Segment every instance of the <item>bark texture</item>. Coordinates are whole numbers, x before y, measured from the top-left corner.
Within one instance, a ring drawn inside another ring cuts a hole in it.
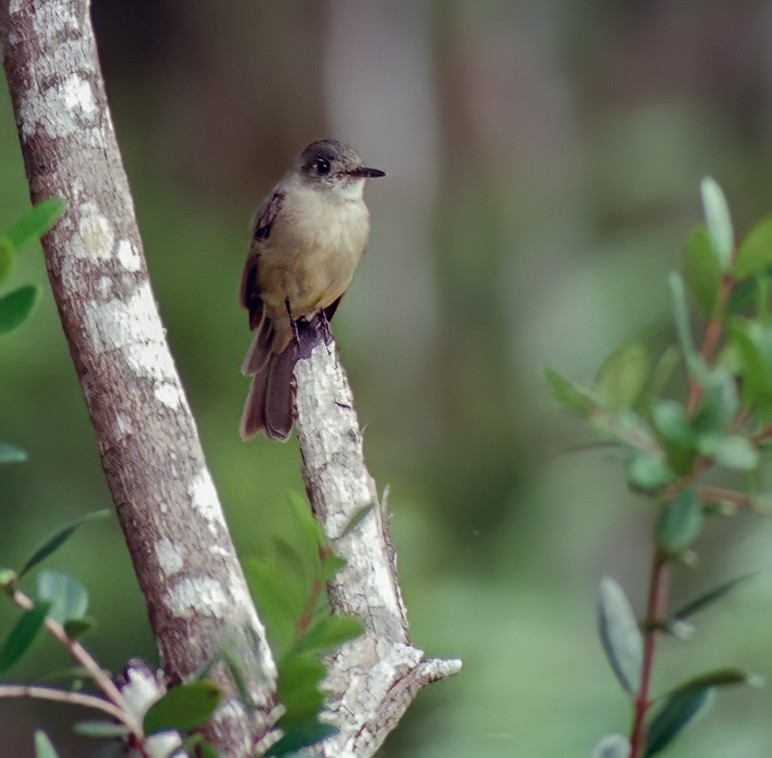
[[[385,497],[380,501],[374,482],[364,464],[363,443],[347,378],[337,359],[334,343],[318,345],[307,359],[302,359],[295,368],[297,427],[303,462],[303,476],[314,513],[319,520],[336,554],[347,560],[347,566],[334,577],[328,589],[333,610],[362,619],[366,626],[364,635],[341,648],[332,659],[326,684],[330,693],[329,718],[341,731],[323,744],[315,752],[330,758],[358,758],[374,754],[423,686],[458,672],[462,662],[452,659],[424,659],[424,653],[412,644],[396,571],[396,558],[389,534],[389,515]]]
[[[194,674],[224,647],[241,663],[253,698],[266,703],[276,671],[245,582],[202,451],[195,423],[173,362],[152,293],[128,184],[111,123],[86,0],[0,0],[0,42],[33,202],[56,196],[66,199],[68,211],[42,241],[50,281],[99,446],[103,464],[166,671],[173,682]],[[255,730],[237,700],[229,699],[209,733],[225,756],[247,755]],[[227,688],[230,682],[222,666],[216,674]]]

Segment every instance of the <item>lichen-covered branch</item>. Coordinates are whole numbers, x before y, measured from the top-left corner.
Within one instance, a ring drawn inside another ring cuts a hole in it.
[[[380,501],[374,482],[364,463],[362,439],[348,383],[332,344],[319,346],[296,366],[297,392],[297,428],[303,463],[303,474],[311,505],[336,553],[348,563],[332,580],[329,589],[333,610],[362,619],[367,627],[364,634],[338,651],[332,660],[326,684],[331,694],[330,717],[341,730],[318,750],[319,755],[358,758],[374,754],[423,686],[458,672],[462,663],[457,660],[423,660],[423,652],[412,644],[397,577],[395,554],[389,537],[389,515],[385,497]]]
[[[203,456],[197,430],[169,350],[153,296],[134,215],[132,201],[109,114],[86,0],[0,0],[0,42],[33,202],[58,195],[67,201],[67,213],[42,240],[50,281],[99,446],[103,464],[167,674],[173,682],[191,676],[226,647],[242,665],[251,693],[259,701],[266,701],[276,671],[225,524],[218,497]],[[255,730],[234,698],[221,710],[212,735],[221,752],[230,756],[246,755]],[[223,666],[216,673],[227,688],[229,680]]]

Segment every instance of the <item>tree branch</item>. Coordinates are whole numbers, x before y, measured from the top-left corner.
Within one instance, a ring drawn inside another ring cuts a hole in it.
[[[389,533],[389,513],[385,498],[379,502],[375,484],[364,463],[362,435],[356,417],[350,388],[332,344],[318,346],[296,366],[297,391],[296,395],[297,427],[303,463],[303,475],[311,504],[335,552],[348,563],[329,583],[330,600],[335,611],[362,619],[367,627],[363,635],[337,651],[331,663],[326,684],[331,693],[329,717],[341,731],[318,749],[318,755],[359,758],[374,754],[423,686],[459,672],[460,660],[423,660],[423,652],[412,644],[396,571],[396,559]],[[348,528],[368,506],[370,510],[354,529]]]
[[[275,676],[274,664],[245,582],[201,448],[197,430],[169,350],[153,296],[127,182],[109,114],[86,0],[0,0],[0,43],[33,202],[58,195],[67,201],[68,212],[42,240],[50,281],[97,439],[104,469],[148,611],[166,673],[173,682],[195,674],[225,647],[240,661],[253,699],[265,704]],[[223,755],[244,756],[257,730],[249,722],[242,705],[232,698],[220,711],[209,736]],[[214,673],[229,693],[233,692],[224,665]]]

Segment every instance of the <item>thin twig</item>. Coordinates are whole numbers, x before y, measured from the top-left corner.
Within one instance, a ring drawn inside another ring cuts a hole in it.
[[[45,618],[45,625],[50,634],[66,648],[70,654],[83,668],[87,670],[91,678],[112,704],[113,714],[136,735],[141,737],[143,733],[141,723],[118,688],[96,661],[80,643],[70,638],[61,624],[50,616]],[[17,588],[11,596],[13,603],[23,610],[30,610],[34,605],[33,601]],[[100,702],[106,702],[95,697]],[[43,690],[47,688],[37,688]]]
[[[132,726],[126,722],[126,712],[108,701],[94,695],[76,692],[70,692],[53,688],[30,685],[0,685],[0,698],[18,698],[25,697],[43,700],[58,702],[100,710],[124,724],[133,731]]]

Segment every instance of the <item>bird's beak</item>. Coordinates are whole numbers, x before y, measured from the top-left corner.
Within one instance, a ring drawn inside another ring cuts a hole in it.
[[[358,167],[349,171],[347,175],[357,178],[374,178],[386,176],[385,172],[374,168],[362,167]]]

